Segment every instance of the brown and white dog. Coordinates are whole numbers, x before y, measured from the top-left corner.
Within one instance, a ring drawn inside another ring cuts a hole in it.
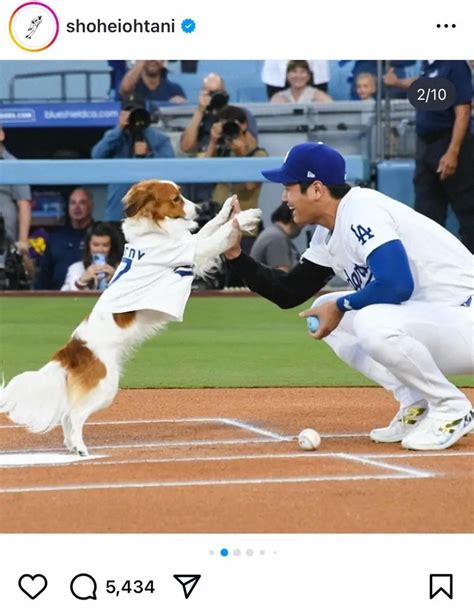
[[[205,225],[198,233],[191,235],[190,231],[198,226],[195,221],[197,214],[196,205],[183,198],[177,185],[169,181],[147,180],[134,185],[124,198],[125,217],[123,228],[127,243],[124,258],[109,287],[101,296],[89,316],[76,328],[67,344],[54,354],[50,362],[37,371],[21,373],[0,389],[0,412],[6,412],[12,421],[25,426],[32,432],[45,432],[61,422],[66,448],[83,456],[88,455],[82,434],[83,425],[91,414],[110,405],[116,395],[124,362],[131,351],[147,338],[159,331],[169,320],[180,320],[191,289],[192,275],[204,276],[219,265],[220,257],[229,247],[233,227],[232,212],[239,208],[236,197],[227,200],[217,216]],[[252,209],[236,213],[235,217],[242,230],[253,231],[261,218],[260,210]],[[130,273],[133,256],[143,254],[148,266],[141,271],[138,263]],[[128,310],[128,302],[138,302],[138,307]]]

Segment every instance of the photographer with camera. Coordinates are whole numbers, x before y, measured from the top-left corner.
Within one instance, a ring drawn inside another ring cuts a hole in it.
[[[230,97],[225,88],[224,79],[218,73],[211,73],[204,77],[197,107],[189,123],[182,134],[180,145],[182,152],[199,156],[205,155],[210,141],[212,126],[218,121],[217,114],[228,105]],[[197,184],[195,185],[186,185],[186,195],[192,200],[198,203],[211,201],[214,184]],[[249,110],[243,108],[246,118],[248,131],[253,135],[256,144],[258,137],[258,132],[255,119]]]
[[[123,102],[117,127],[105,132],[101,140],[92,148],[91,155],[93,159],[144,158],[174,158],[174,152],[169,137],[154,128],[150,127],[151,119],[150,115],[141,101],[132,99]],[[104,220],[114,222],[121,222],[123,210],[122,198],[130,188],[131,184],[112,184],[108,186],[106,206]]]
[[[258,147],[255,137],[249,132],[246,114],[242,108],[230,105],[223,108],[217,115],[217,121],[211,128],[210,140],[204,157],[265,157],[269,155],[266,150]],[[258,208],[261,183],[257,182],[240,182],[236,183],[220,183],[215,185],[211,199],[221,205],[232,194],[237,195],[242,209]],[[243,247],[247,253],[255,240],[254,236],[248,235],[243,238]]]
[[[0,289],[11,289],[26,288],[34,273],[34,266],[28,254],[29,247],[28,240],[31,221],[31,191],[28,185],[0,185]],[[5,132],[0,124],[0,162],[4,160],[15,159],[4,146]],[[23,278],[20,283],[19,276]]]
[[[229,101],[229,95],[225,89],[225,84],[223,78],[216,73],[211,73],[204,77],[197,107],[189,123],[183,133],[181,140],[181,150],[186,153],[204,152],[209,142],[212,125],[216,122],[218,112],[228,105]],[[243,109],[247,117],[248,129],[257,140],[258,133],[255,119],[249,110]]]

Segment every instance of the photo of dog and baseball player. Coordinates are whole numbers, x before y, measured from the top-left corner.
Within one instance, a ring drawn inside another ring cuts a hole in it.
[[[6,171],[0,172],[0,307],[1,367],[5,380],[0,390],[2,532],[470,532],[474,414],[474,141],[472,117],[472,65],[467,61],[322,61],[85,61],[88,87],[52,91],[40,62],[0,61],[0,109],[0,154]],[[111,267],[109,231],[101,231],[97,245],[89,236],[100,222],[120,238],[122,262]],[[420,91],[426,82],[439,92],[437,108],[425,104]],[[60,61],[56,71],[68,70],[68,61]]]

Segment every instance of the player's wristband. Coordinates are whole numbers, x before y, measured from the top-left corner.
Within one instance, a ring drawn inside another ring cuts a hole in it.
[[[340,312],[343,313],[350,311],[354,309],[351,304],[350,299],[351,295],[346,295],[346,296],[338,298],[336,302],[336,305]]]

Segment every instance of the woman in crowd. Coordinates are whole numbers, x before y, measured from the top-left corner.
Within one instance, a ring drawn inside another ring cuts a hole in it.
[[[121,259],[123,247],[115,229],[107,223],[98,222],[92,228],[86,241],[82,260],[69,266],[64,284],[60,290],[64,291],[105,290]]]
[[[287,75],[287,81],[290,87],[272,96],[271,103],[301,103],[324,102],[331,102],[332,98],[325,92],[315,87],[311,86],[312,76],[308,62],[305,60],[293,60],[288,63],[286,75]]]

